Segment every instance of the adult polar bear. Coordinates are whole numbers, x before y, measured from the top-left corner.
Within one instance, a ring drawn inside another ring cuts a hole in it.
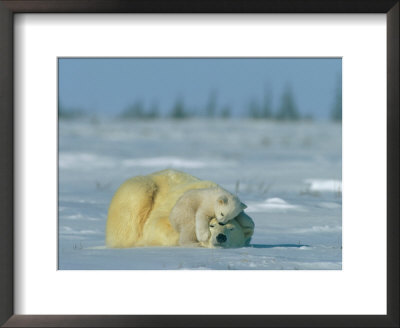
[[[123,248],[139,246],[177,246],[179,242],[179,233],[173,229],[169,220],[170,212],[177,201],[187,190],[215,187],[219,185],[211,181],[201,180],[184,172],[168,169],[144,176],[137,176],[127,180],[117,190],[110,203],[106,228],[106,245],[110,247]],[[235,240],[229,242],[232,248],[247,245],[254,231],[254,223],[246,214],[241,213],[241,225],[234,223],[242,233],[235,234]],[[203,247],[214,247],[213,243],[204,243]]]

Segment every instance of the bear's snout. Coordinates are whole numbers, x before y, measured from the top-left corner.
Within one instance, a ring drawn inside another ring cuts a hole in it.
[[[226,235],[222,234],[218,234],[216,238],[216,239],[219,243],[223,243],[226,242],[227,238]]]

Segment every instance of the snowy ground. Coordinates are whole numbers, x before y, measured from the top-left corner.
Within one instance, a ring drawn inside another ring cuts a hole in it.
[[[143,121],[83,120],[59,121],[59,269],[264,269],[341,270],[342,256],[341,141],[341,125],[323,122],[281,123],[238,119],[234,120]],[[256,226],[250,247],[235,249],[199,249],[175,247],[154,247],[123,249],[107,249],[104,245],[104,236],[108,205],[114,192],[123,181],[129,177],[151,173],[166,168],[174,168],[182,170],[203,179],[212,180],[238,195],[248,206],[246,213],[252,217]]]

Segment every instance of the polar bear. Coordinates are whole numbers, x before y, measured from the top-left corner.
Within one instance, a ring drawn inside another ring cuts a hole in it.
[[[180,197],[173,208],[170,215],[170,220],[173,228],[180,233],[179,245],[190,245],[199,242],[205,242],[210,238],[209,222],[211,218],[216,218],[220,223],[224,224],[239,215],[247,206],[241,202],[237,196],[218,186],[216,187],[189,190]]]
[[[169,220],[170,212],[177,201],[187,190],[218,187],[213,181],[201,180],[184,172],[168,169],[144,176],[136,176],[125,181],[116,191],[111,201],[108,212],[108,216],[106,226],[106,245],[109,247],[121,248],[143,246],[179,246],[179,234],[172,226]],[[239,224],[241,226],[249,220],[245,220]],[[210,247],[205,244],[204,247]]]
[[[242,211],[235,219],[229,221],[227,224],[223,224],[216,219],[217,218],[212,218],[209,223],[210,238],[206,242],[202,242],[200,246],[211,248],[230,248],[241,247],[249,245],[252,235],[254,231],[254,224],[252,220]],[[239,223],[240,219],[249,225],[246,228],[242,227]]]

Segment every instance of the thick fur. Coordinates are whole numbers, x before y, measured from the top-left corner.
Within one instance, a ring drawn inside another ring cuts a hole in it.
[[[211,218],[215,218],[221,223],[226,223],[240,214],[247,206],[240,202],[239,198],[220,187],[210,187],[212,188],[197,189],[186,191],[178,200],[172,210],[170,216],[171,225],[180,233],[180,238],[179,242],[182,246],[194,244],[198,242],[205,242],[210,238],[209,222]]]
[[[109,208],[106,229],[106,246],[111,247],[122,248],[140,246],[175,246],[179,245],[179,233],[173,229],[169,220],[170,212],[177,201],[186,191],[196,189],[218,187],[214,182],[202,180],[180,171],[172,170],[164,170],[149,175],[133,177],[124,182],[118,189],[112,199]]]
[[[241,247],[249,245],[252,236],[254,231],[254,224],[251,218],[247,216],[244,212],[240,212],[239,216],[225,224],[223,224],[215,218],[211,219],[209,222],[210,238],[205,242],[201,243],[202,247],[215,248],[221,247],[224,248],[230,248]],[[247,226],[247,228],[243,228],[239,223],[239,221],[244,222]]]

